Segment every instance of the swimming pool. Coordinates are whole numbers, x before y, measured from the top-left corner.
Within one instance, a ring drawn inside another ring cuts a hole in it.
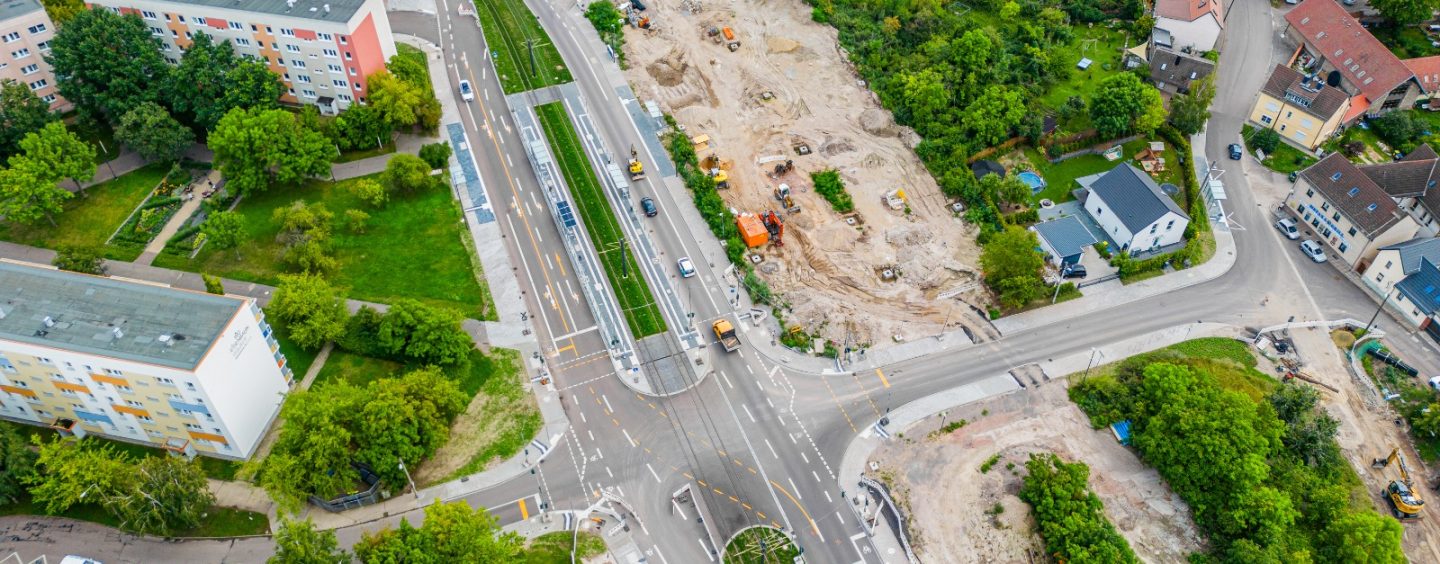
[[[1031,171],[1022,171],[1015,176],[1031,188],[1033,193],[1039,193],[1047,186],[1042,177]]]

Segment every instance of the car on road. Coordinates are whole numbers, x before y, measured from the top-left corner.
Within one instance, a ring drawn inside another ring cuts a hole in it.
[[[1243,154],[1243,150],[1240,144],[1236,143],[1231,143],[1228,148],[1229,154],[1230,159],[1235,160],[1240,160]]]
[[[1062,271],[1062,278],[1068,279],[1073,278],[1084,278],[1088,275],[1086,268],[1083,264],[1073,264],[1065,267]]]
[[[1299,236],[1299,231],[1294,221],[1288,218],[1284,218],[1276,221],[1274,224],[1279,231],[1286,237],[1291,240],[1296,240]]]
[[[696,271],[691,260],[687,257],[682,257],[677,262],[677,268],[682,278],[687,278],[695,276]]]
[[[643,211],[646,217],[654,217],[658,215],[658,209],[653,200],[648,197],[644,197],[640,203]]]
[[[459,89],[462,99],[467,102],[472,102],[476,98],[472,86],[468,80],[461,80],[459,83]]]
[[[1327,261],[1327,257],[1321,244],[1314,240],[1305,240],[1300,245],[1302,252],[1313,261],[1317,263],[1323,263]]]

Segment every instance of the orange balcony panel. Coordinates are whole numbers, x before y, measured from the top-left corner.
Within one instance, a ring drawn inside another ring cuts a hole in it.
[[[194,439],[228,444],[228,440],[222,435],[192,431],[188,431],[188,434]]]
[[[51,381],[55,388],[62,390],[66,390],[79,393],[91,394],[91,390],[85,385],[59,381]]]
[[[30,389],[7,385],[0,385],[0,390],[7,392],[32,398],[37,398],[37,393]]]
[[[151,417],[147,410],[121,405],[112,405],[112,407],[116,412],[133,415],[139,417]]]
[[[116,386],[130,387],[130,383],[126,379],[117,377],[100,374],[90,374],[91,379],[95,381],[95,382],[109,384]]]

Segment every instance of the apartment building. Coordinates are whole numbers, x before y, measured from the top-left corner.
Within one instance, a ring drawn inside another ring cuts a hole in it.
[[[1366,106],[1351,106],[1352,98],[1340,88],[1327,85],[1319,76],[1308,76],[1283,65],[1276,65],[1252,108],[1249,121],[1259,127],[1275,130],[1281,138],[1294,145],[1312,151],[1340,132],[1341,125],[1350,122],[1366,110]]]
[[[1409,109],[1419,100],[1428,97],[1440,84],[1426,81],[1417,75],[1412,65],[1424,71],[1429,65],[1421,59],[1401,60],[1395,55],[1338,2],[1328,0],[1323,2],[1303,2],[1285,15],[1287,26],[1282,36],[1287,44],[1295,49],[1290,64],[1305,74],[1322,78],[1329,86],[1341,88],[1351,97],[1352,114],[1356,119],[1361,115],[1378,116],[1394,109]]]
[[[133,14],[142,18],[161,43],[167,61],[177,63],[197,32],[207,34],[218,40],[230,40],[239,54],[266,61],[272,71],[282,78],[287,90],[281,101],[293,104],[314,104],[327,113],[338,112],[356,102],[365,102],[367,92],[366,77],[382,69],[396,49],[382,0],[153,0],[92,0],[91,5],[104,7],[121,14]]]
[[[1360,272],[1365,271],[1380,249],[1414,238],[1421,228],[1415,219],[1399,206],[1393,197],[1367,173],[1350,162],[1341,153],[1333,153],[1299,173],[1288,201],[1302,221],[1309,224],[1320,236],[1323,242],[1348,265]]]
[[[67,111],[70,106],[58,93],[55,79],[51,66],[44,59],[55,32],[55,26],[38,0],[0,0],[0,80],[12,80],[26,85],[55,111]]]
[[[185,453],[242,461],[251,455],[279,411],[292,376],[263,313],[253,299],[192,292],[159,285],[66,272],[44,266],[0,261],[0,418],[52,428],[71,435],[97,435]]]

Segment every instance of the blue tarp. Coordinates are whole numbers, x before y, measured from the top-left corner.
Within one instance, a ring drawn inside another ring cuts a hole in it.
[[[1110,425],[1112,432],[1120,443],[1127,446],[1131,444],[1131,420],[1124,420]]]

